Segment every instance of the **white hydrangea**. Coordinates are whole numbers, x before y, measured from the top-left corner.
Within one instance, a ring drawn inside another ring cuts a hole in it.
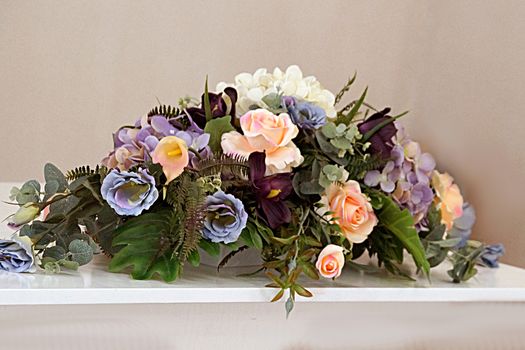
[[[222,91],[229,86],[235,87],[238,93],[237,112],[239,116],[249,111],[252,106],[266,108],[263,98],[272,93],[280,93],[284,96],[291,96],[302,99],[315,104],[324,109],[328,118],[336,118],[336,111],[334,106],[335,98],[334,94],[328,90],[324,89],[314,76],[303,77],[301,69],[296,65],[291,65],[284,72],[278,68],[274,69],[273,73],[268,73],[267,69],[263,68],[256,70],[254,74],[246,73],[238,74],[235,78],[235,84],[230,84],[223,82],[217,84],[217,91]]]

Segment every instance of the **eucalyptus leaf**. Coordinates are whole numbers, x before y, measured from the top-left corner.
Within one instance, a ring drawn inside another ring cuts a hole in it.
[[[46,163],[44,167],[44,176],[46,183],[53,181],[56,181],[58,185],[56,193],[57,192],[63,192],[67,189],[68,185],[68,182],[64,174],[54,165],[50,163]]]

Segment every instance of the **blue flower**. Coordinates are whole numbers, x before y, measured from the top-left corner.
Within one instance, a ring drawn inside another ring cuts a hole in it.
[[[34,263],[34,257],[32,251],[30,238],[26,237],[14,237],[10,240],[0,240],[0,270],[4,270],[10,272],[14,272],[18,273],[23,272],[32,272],[35,270]]]
[[[101,192],[102,196],[118,215],[136,216],[140,215],[143,211],[149,209],[157,199],[159,195],[155,185],[155,179],[144,169],[139,169],[137,173],[133,172],[121,171],[114,169],[105,177],[101,187]]]
[[[304,101],[299,101],[295,98],[290,96],[284,96],[282,99],[282,106],[286,108],[293,122],[301,128],[304,129],[317,129],[323,126],[326,122],[326,113],[324,109],[312,103]]]
[[[208,196],[206,201],[207,213],[202,233],[205,238],[217,243],[221,242],[226,243],[231,243],[236,241],[245,227],[247,222],[248,216],[245,210],[242,202],[231,194],[227,194],[222,191],[218,191],[212,195]]]
[[[500,257],[504,255],[505,251],[504,247],[501,243],[499,244],[489,245],[485,247],[483,252],[480,257],[480,263],[485,266],[492,268],[495,268],[499,266],[499,262],[498,261]]]

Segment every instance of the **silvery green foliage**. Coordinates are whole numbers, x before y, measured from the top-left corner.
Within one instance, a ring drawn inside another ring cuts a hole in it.
[[[346,125],[342,123],[337,125],[332,122],[327,122],[321,129],[322,134],[329,140],[330,144],[338,150],[337,154],[340,158],[344,157],[347,152],[351,155],[355,154],[354,153],[354,145],[357,140],[361,139],[362,135],[360,134],[356,125],[354,124]]]
[[[327,188],[331,183],[336,182],[345,182],[348,176],[348,172],[344,168],[343,166],[340,166],[329,164],[323,167],[319,175],[319,183],[322,187]]]
[[[23,184],[20,189],[16,187],[12,187],[10,194],[10,200],[15,201],[20,205],[23,205],[27,203],[38,203],[40,200],[40,193],[41,187],[39,182],[35,180],[30,180]]]

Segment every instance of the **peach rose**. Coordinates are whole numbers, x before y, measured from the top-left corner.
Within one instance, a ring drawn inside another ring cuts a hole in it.
[[[335,223],[339,225],[344,236],[350,241],[354,243],[362,243],[372,231],[378,222],[378,220],[368,199],[361,191],[359,183],[353,180],[349,180],[342,186],[333,182],[327,189],[321,199],[323,206],[320,210],[323,216],[328,211],[333,212],[329,216]]]
[[[463,215],[463,199],[459,187],[455,184],[453,184],[453,178],[447,173],[442,174],[437,171],[434,171],[432,177],[432,185],[436,192],[436,207],[440,210],[442,218],[442,223],[446,225],[447,230],[451,229],[453,225],[453,221]]]
[[[234,131],[229,132],[222,135],[221,146],[225,154],[233,154],[248,158],[251,153],[256,152],[265,152],[267,169],[268,173],[290,172],[291,168],[300,165],[304,159],[301,154],[300,151],[292,141],[298,134],[298,128],[291,120],[289,114],[283,113],[276,115],[264,109],[258,109],[247,112],[240,119],[240,124],[244,135]]]
[[[319,255],[316,263],[316,267],[319,271],[320,275],[326,278],[336,278],[340,275],[345,262],[343,251],[343,248],[337,245],[329,244],[323,249]]]
[[[152,161],[161,165],[164,173],[167,178],[167,184],[180,175],[189,162],[189,156],[186,142],[182,139],[175,136],[166,136],[160,140],[152,154]]]

